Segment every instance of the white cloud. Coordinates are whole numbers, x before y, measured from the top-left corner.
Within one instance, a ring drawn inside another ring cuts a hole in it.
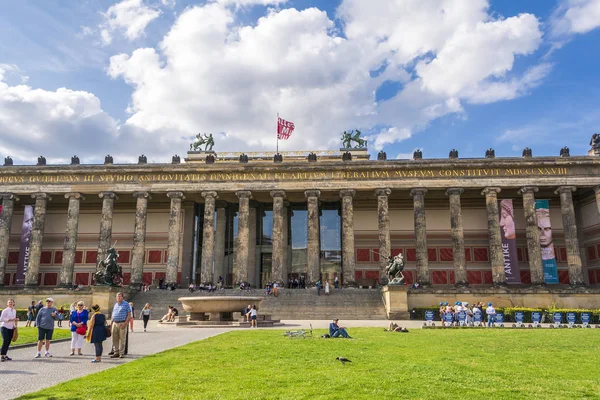
[[[100,28],[101,40],[104,45],[108,45],[112,42],[115,32],[120,32],[130,41],[134,40],[144,35],[146,26],[161,15],[161,11],[150,7],[145,4],[143,0],[124,0],[111,6],[103,15],[104,21]]]
[[[161,0],[162,5],[169,8],[174,8],[176,4],[176,0]]]
[[[583,34],[600,27],[600,0],[562,0],[551,18],[551,26],[553,35],[556,37],[575,34]]]
[[[282,4],[287,2],[287,0],[211,0],[211,1],[227,6],[245,7],[257,5],[277,5]]]

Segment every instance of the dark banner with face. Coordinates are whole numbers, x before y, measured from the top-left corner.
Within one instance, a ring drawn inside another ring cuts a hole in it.
[[[16,277],[15,283],[18,285],[24,284],[30,252],[30,243],[33,220],[33,207],[28,205],[24,209],[24,213],[21,236],[19,258],[17,266]]]
[[[540,242],[544,275],[544,282],[547,284],[558,284],[559,282],[553,242],[552,230],[550,217],[549,202],[548,200],[536,200],[535,203],[537,222],[540,236]]]
[[[500,209],[500,220],[502,243],[502,251],[504,262],[504,266],[506,277],[506,283],[511,284],[521,284],[516,242],[516,230],[514,217],[513,200],[511,199],[504,199],[499,201]]]

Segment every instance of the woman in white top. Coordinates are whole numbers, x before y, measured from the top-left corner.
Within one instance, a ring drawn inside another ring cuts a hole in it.
[[[325,284],[325,295],[329,295],[330,290],[330,286],[328,280],[327,280]]]
[[[8,361],[12,360],[7,355],[8,349],[13,337],[17,324],[19,320],[16,315],[16,311],[14,308],[14,300],[10,297],[7,302],[7,307],[2,312],[0,316],[1,326],[2,343],[1,352],[1,362]]]
[[[252,327],[255,328],[257,327],[257,310],[256,305],[253,305],[251,310],[250,311]]]
[[[146,303],[144,307],[140,313],[140,319],[143,319],[143,331],[146,332],[147,325],[149,320],[151,316],[151,307],[149,303]]]

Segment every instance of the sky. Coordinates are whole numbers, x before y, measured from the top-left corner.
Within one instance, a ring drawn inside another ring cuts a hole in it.
[[[18,1],[0,0],[0,157],[11,156],[16,164],[33,164],[41,154],[51,163],[68,163],[72,155],[78,155],[84,163],[99,163],[110,153],[118,164],[134,162],[144,153],[150,162],[169,162],[173,154],[185,155],[196,133],[213,133],[216,151],[275,151],[277,115],[296,124],[291,139],[279,142],[280,151],[340,149],[342,131],[359,129],[366,138],[372,158],[383,149],[389,158],[409,159],[416,148],[422,149],[424,158],[445,158],[454,147],[462,158],[483,157],[487,148],[494,148],[497,157],[518,157],[526,146],[531,148],[534,156],[557,156],[564,145],[570,148],[572,155],[586,155],[592,133],[600,131],[600,0],[533,0],[525,2],[492,0],[175,0],[24,0]]]

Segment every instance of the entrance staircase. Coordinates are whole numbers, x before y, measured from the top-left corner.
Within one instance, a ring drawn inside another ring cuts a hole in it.
[[[133,301],[137,313],[142,309],[145,303],[150,303],[153,309],[152,319],[160,319],[167,311],[169,305],[175,306],[179,311],[181,316],[186,315],[178,298],[182,297],[219,296],[259,296],[266,297],[259,310],[259,314],[269,314],[272,319],[283,320],[328,320],[335,317],[344,320],[386,320],[387,318],[382,297],[379,289],[357,289],[351,288],[332,290],[329,296],[324,296],[324,290],[318,297],[315,288],[309,289],[284,289],[279,291],[279,297],[265,296],[265,291],[256,289],[243,291],[238,289],[226,289],[208,293],[204,291],[196,291],[191,293],[186,289],[177,289],[172,291],[153,289],[148,292],[140,292],[134,295],[129,301]]]

